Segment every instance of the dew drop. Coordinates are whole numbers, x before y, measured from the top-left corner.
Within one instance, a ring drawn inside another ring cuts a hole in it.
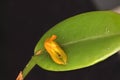
[[[106,26],[106,33],[109,33],[110,31]]]
[[[107,48],[107,50],[110,50],[110,48]]]

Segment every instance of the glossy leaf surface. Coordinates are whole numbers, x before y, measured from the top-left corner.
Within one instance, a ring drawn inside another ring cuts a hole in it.
[[[47,70],[58,71],[62,71],[78,69],[82,68],[87,67],[103,60],[107,58],[115,53],[120,50],[120,15],[116,13],[109,11],[97,11],[95,12],[90,12],[78,15],[67,19],[61,22],[56,25],[43,35],[43,36],[38,43],[35,48],[35,52],[41,49],[42,50],[43,50],[42,54],[38,55],[40,56],[35,56],[36,62],[39,66]],[[51,36],[54,35],[52,34],[57,35],[56,43],[57,41],[59,44],[68,56],[67,64],[65,65],[61,65],[57,64],[54,62],[53,61],[49,55],[45,50],[43,45],[45,40]]]
[[[50,30],[46,32],[37,44],[34,51],[35,54],[34,55],[26,66],[23,71],[23,78],[25,78],[25,77],[29,72],[36,64],[42,68],[52,71],[67,71],[71,70],[78,69],[90,66],[104,60],[105,59],[116,53],[116,52],[120,50],[120,14],[110,11],[97,11],[93,12],[90,12],[82,14],[77,15],[73,17],[67,19],[59,23],[52,28]],[[57,37],[58,38],[54,41],[58,43],[58,44],[63,50],[66,53],[67,57],[67,61],[65,65],[56,64],[52,59],[46,50],[45,51],[44,43],[46,39],[51,37],[52,35],[56,35]]]

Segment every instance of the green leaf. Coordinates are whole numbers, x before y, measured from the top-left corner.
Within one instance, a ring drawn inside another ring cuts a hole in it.
[[[37,44],[34,51],[35,53],[39,50],[42,50],[42,53],[38,56],[33,56],[36,63],[38,65],[42,68],[52,71],[66,71],[71,70],[78,69],[90,66],[99,62],[109,57],[114,54],[118,51],[120,50],[120,15],[114,12],[110,11],[94,11],[96,12],[91,12],[85,13],[78,15],[74,16],[63,21],[59,23],[52,28],[43,35],[43,36]],[[45,49],[43,44],[45,40],[53,35],[53,34],[57,35],[57,39],[55,41],[60,45],[67,55],[68,57],[67,64],[65,65],[60,65],[55,63]]]
[[[53,62],[53,61],[47,52],[45,51],[40,55],[36,57],[37,59],[37,64],[41,67],[47,70],[58,71],[62,71],[78,69],[86,67],[94,64],[103,60],[107,58],[115,53],[120,50],[120,15],[116,13],[109,11],[98,11],[96,12],[91,12],[82,14],[75,16],[63,21],[56,25],[51,29],[47,32],[45,34],[40,40],[36,46],[35,51],[35,52],[39,50],[40,49],[44,49],[44,46],[43,46],[45,39],[49,38],[50,37],[54,34],[58,36],[56,40],[56,42],[58,42],[66,53],[68,57],[68,61],[66,65],[60,65]]]

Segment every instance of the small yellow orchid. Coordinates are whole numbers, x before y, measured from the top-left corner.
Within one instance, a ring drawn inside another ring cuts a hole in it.
[[[54,41],[57,37],[56,35],[52,35],[51,37],[45,40],[44,45],[45,48],[50,55],[54,62],[58,64],[66,64],[67,60],[67,56],[60,46],[59,47],[58,43]]]

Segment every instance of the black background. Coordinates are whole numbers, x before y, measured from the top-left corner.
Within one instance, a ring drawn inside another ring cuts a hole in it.
[[[49,29],[57,23],[67,18],[77,14],[85,12],[98,10],[95,6],[91,0],[9,0],[7,1],[3,1],[1,4],[2,9],[4,13],[1,15],[3,18],[1,22],[0,33],[1,39],[1,74],[2,72],[1,78],[4,78],[1,80],[15,80],[20,70],[22,70],[25,66],[33,54],[33,51],[36,44],[42,35]],[[65,72],[53,72],[47,71],[42,69],[37,66],[32,70],[26,78],[25,80],[120,80],[120,58],[118,54],[115,54],[106,60],[95,65],[90,67],[78,70],[71,71]],[[6,76],[2,76],[2,75],[5,75]]]

